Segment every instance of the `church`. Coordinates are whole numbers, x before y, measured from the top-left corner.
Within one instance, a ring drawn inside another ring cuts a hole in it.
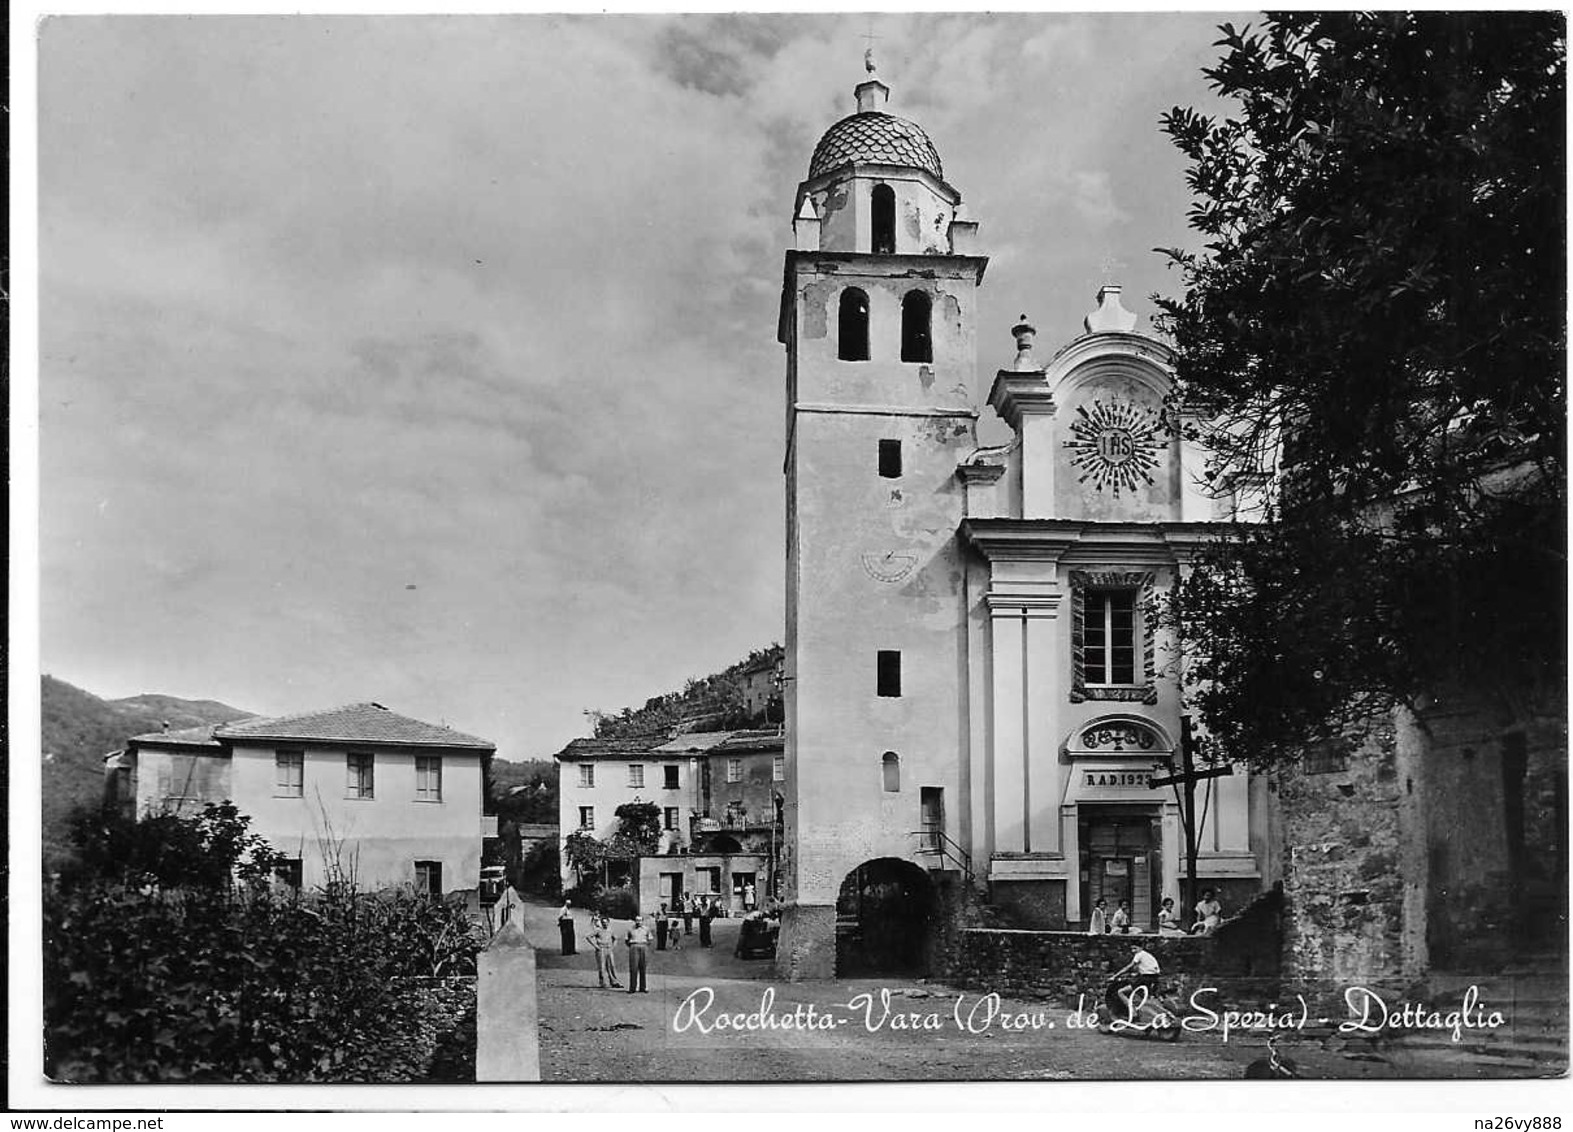
[[[1197,550],[1235,516],[1250,517],[1250,492],[1201,488],[1206,454],[1184,438],[1186,406],[1171,403],[1171,351],[1140,331],[1113,284],[1102,287],[1079,335],[1041,349],[1025,315],[1008,343],[980,344],[1007,364],[988,379],[979,370],[975,325],[987,261],[974,219],[921,126],[886,111],[890,91],[869,59],[853,113],[832,125],[817,144],[793,203],[794,246],[785,255],[778,335],[786,353],[786,764],[780,972],[791,979],[922,967],[925,938],[966,902],[985,902],[1002,922],[1022,928],[1084,931],[1099,900],[1150,932],[1165,897],[1182,905],[1185,850],[1180,794],[1165,783],[1187,727],[1175,648],[1156,611]],[[1196,784],[1198,885],[1214,889],[1229,915],[1265,887],[1267,785],[1238,769]],[[1011,428],[1009,443],[980,447],[977,426],[986,404]]]

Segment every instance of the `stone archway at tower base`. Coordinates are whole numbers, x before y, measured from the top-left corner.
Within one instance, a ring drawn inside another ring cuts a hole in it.
[[[933,885],[923,869],[910,861],[886,857],[864,862],[848,873],[841,884],[836,909],[835,944],[837,977],[880,975],[923,975],[928,968],[930,939],[938,909]]]

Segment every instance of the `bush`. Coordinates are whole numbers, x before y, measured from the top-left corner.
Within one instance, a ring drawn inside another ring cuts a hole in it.
[[[639,904],[636,892],[629,888],[611,888],[600,894],[595,905],[597,911],[611,919],[630,919],[639,913]]]
[[[341,880],[317,896],[282,895],[264,884],[236,884],[235,872],[256,879],[260,868],[237,867],[269,860],[265,845],[246,831],[247,818],[225,805],[193,817],[163,816],[132,826],[111,815],[85,816],[74,827],[79,837],[106,836],[106,846],[81,845],[74,868],[44,893],[44,973],[45,1073],[60,1081],[324,1082],[409,1080],[423,1076],[420,996],[400,976],[473,975],[481,938],[458,902],[441,903],[407,890],[368,894]]]

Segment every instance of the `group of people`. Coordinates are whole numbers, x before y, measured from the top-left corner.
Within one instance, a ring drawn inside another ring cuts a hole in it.
[[[1157,917],[1156,929],[1159,935],[1212,935],[1222,922],[1222,907],[1212,888],[1203,889],[1201,897],[1195,907],[1195,919],[1189,933],[1182,928],[1172,897],[1163,898]],[[1100,896],[1095,902],[1088,924],[1088,934],[1131,934],[1133,930],[1131,912],[1128,901],[1122,899],[1111,916],[1107,909],[1107,901]]]
[[[712,921],[719,912],[719,903],[711,898],[690,896],[670,908],[663,902],[654,920],[655,931],[642,915],[636,914],[622,941],[628,952],[628,993],[645,992],[649,950],[654,935],[660,946],[680,950],[682,938],[694,933],[694,922],[698,922],[699,946],[713,947]],[[594,951],[599,986],[620,988],[615,953],[617,940],[607,915],[592,912],[590,930],[585,939]],[[571,902],[565,901],[558,916],[562,955],[571,956],[577,954],[575,918]]]

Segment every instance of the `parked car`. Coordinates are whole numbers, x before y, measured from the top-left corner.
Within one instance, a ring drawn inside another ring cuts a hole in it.
[[[775,957],[780,927],[778,920],[757,912],[745,916],[741,921],[734,953],[739,958]]]
[[[482,904],[488,905],[496,902],[500,897],[503,889],[506,885],[504,866],[495,866],[485,866],[480,870],[479,889],[479,899]]]

